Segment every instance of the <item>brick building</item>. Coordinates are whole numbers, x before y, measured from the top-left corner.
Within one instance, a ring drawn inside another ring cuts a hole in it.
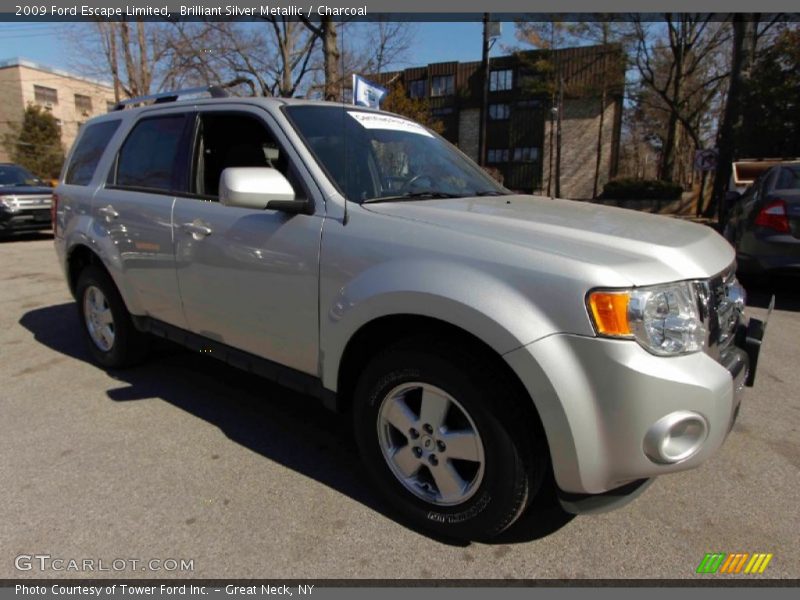
[[[11,160],[2,142],[5,134],[13,132],[13,126],[21,124],[26,106],[30,104],[39,104],[51,112],[59,122],[62,134],[61,139],[66,152],[69,148],[77,135],[80,125],[93,116],[107,112],[114,103],[114,93],[113,88],[100,82],[19,58],[0,60],[0,162]]]
[[[556,147],[551,107],[551,95],[547,90],[547,81],[562,79],[564,94],[562,124],[561,196],[568,198],[592,198],[599,128],[602,120],[603,135],[599,177],[599,191],[607,180],[616,174],[619,151],[625,66],[621,49],[614,44],[563,49],[554,52],[532,51],[491,58],[487,112],[485,165],[500,170],[507,188],[527,192],[546,193],[550,175],[551,155]],[[481,62],[436,63],[378,75],[377,80],[385,84],[400,80],[411,97],[428,99],[432,115],[444,124],[443,136],[460,147],[471,158],[478,160],[482,73]]]

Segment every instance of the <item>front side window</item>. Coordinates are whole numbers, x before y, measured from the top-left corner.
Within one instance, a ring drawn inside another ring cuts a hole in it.
[[[502,70],[493,70],[490,74],[490,91],[504,91],[511,90],[513,85],[513,73],[511,69],[504,69]]]
[[[283,174],[291,183],[298,199],[302,194],[299,179],[291,168],[289,159],[272,134],[262,122],[254,117],[239,113],[209,112],[200,115],[200,120],[194,155],[194,165],[191,188],[192,193],[203,198],[214,200],[218,198],[220,177],[224,169],[238,167],[253,167],[274,168]]]
[[[466,197],[470,196],[503,194],[507,192],[447,142],[424,127],[408,119],[382,113],[353,110],[343,107],[311,106],[291,106],[284,109],[303,140],[332,180],[348,200],[359,202],[383,201],[412,198]]]
[[[74,185],[88,185],[93,176],[97,166],[111,138],[117,130],[120,124],[120,120],[110,120],[91,124],[83,130],[71,157],[65,173],[64,183]]]
[[[443,76],[435,76],[431,78],[431,97],[437,97],[448,96],[454,94],[454,75],[445,75]]]
[[[177,175],[180,168],[179,164],[181,144],[187,116],[180,114],[145,119],[136,124],[121,148],[118,156],[114,181],[114,187],[135,189],[145,191],[163,192],[176,190]]]

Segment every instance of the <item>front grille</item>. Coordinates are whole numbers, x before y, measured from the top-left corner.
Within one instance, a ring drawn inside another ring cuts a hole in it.
[[[698,283],[698,295],[700,299],[700,309],[708,334],[707,352],[718,360],[733,343],[741,320],[744,307],[744,295],[743,290],[735,278],[735,264],[722,273],[708,280]]]

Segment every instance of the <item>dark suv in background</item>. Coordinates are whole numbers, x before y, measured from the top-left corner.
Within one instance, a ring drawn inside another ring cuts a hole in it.
[[[43,181],[21,166],[8,163],[0,163],[0,237],[15,232],[21,232],[47,230],[51,229],[51,210],[53,190]]]

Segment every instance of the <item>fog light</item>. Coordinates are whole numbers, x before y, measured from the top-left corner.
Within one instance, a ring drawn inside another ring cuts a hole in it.
[[[662,418],[650,427],[644,439],[644,452],[654,462],[665,464],[673,464],[686,460],[698,452],[708,433],[708,424],[704,417],[697,413],[689,411],[677,411]]]

